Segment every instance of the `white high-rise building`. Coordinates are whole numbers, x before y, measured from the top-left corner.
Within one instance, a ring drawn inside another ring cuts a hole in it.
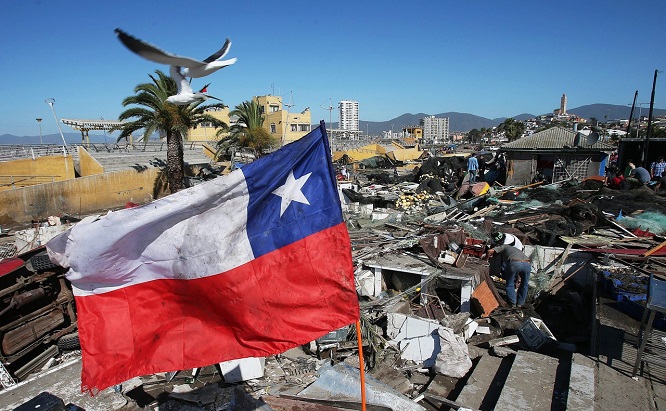
[[[421,119],[421,125],[423,129],[423,137],[425,141],[430,141],[434,143],[441,143],[448,142],[449,138],[449,118],[438,118],[434,116],[429,116]]]
[[[356,101],[344,100],[339,102],[339,117],[340,121],[339,128],[340,130],[349,131],[359,131],[359,103]]]

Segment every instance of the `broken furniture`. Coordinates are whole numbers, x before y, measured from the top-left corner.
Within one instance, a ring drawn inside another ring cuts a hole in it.
[[[635,377],[642,362],[648,362],[666,366],[666,350],[663,342],[666,337],[666,333],[653,329],[654,322],[655,318],[658,313],[666,313],[666,281],[657,279],[650,275],[648,290],[648,297],[645,309],[639,330],[639,347],[635,363],[631,377]],[[646,329],[642,332],[644,326]]]

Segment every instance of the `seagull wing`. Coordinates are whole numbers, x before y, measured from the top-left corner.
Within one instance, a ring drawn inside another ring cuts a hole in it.
[[[165,51],[151,44],[130,35],[117,28],[115,31],[120,41],[129,49],[135,53],[148,60],[159,63],[174,66],[193,68],[197,68],[206,65],[206,63],[187,57],[179,56]]]
[[[190,68],[185,68],[182,73],[185,77],[200,78],[209,75],[218,70],[233,64],[237,61],[236,57],[228,60],[216,60],[209,63],[203,66],[196,67]]]
[[[204,60],[202,61],[205,63],[210,63],[223,57],[227,54],[231,45],[231,41],[228,37],[221,49]]]

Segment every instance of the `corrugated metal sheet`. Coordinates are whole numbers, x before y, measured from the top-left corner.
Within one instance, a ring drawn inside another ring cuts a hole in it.
[[[574,142],[576,133],[572,130],[559,127],[554,127],[519,139],[513,142],[503,145],[502,149],[510,150],[531,149],[575,149]],[[615,147],[599,141],[592,145],[587,144],[586,135],[581,135],[580,143],[578,147],[582,149],[605,151],[614,151]]]

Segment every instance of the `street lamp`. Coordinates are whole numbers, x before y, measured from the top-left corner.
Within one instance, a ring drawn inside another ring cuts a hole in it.
[[[67,150],[67,145],[65,139],[55,112],[54,107],[55,99],[53,98],[49,98],[45,99],[45,101],[51,108],[52,111],[61,136],[65,149]]]
[[[37,121],[39,126],[40,144],[41,145],[43,144],[42,137],[42,133],[41,124],[42,118],[36,118],[36,122]]]

